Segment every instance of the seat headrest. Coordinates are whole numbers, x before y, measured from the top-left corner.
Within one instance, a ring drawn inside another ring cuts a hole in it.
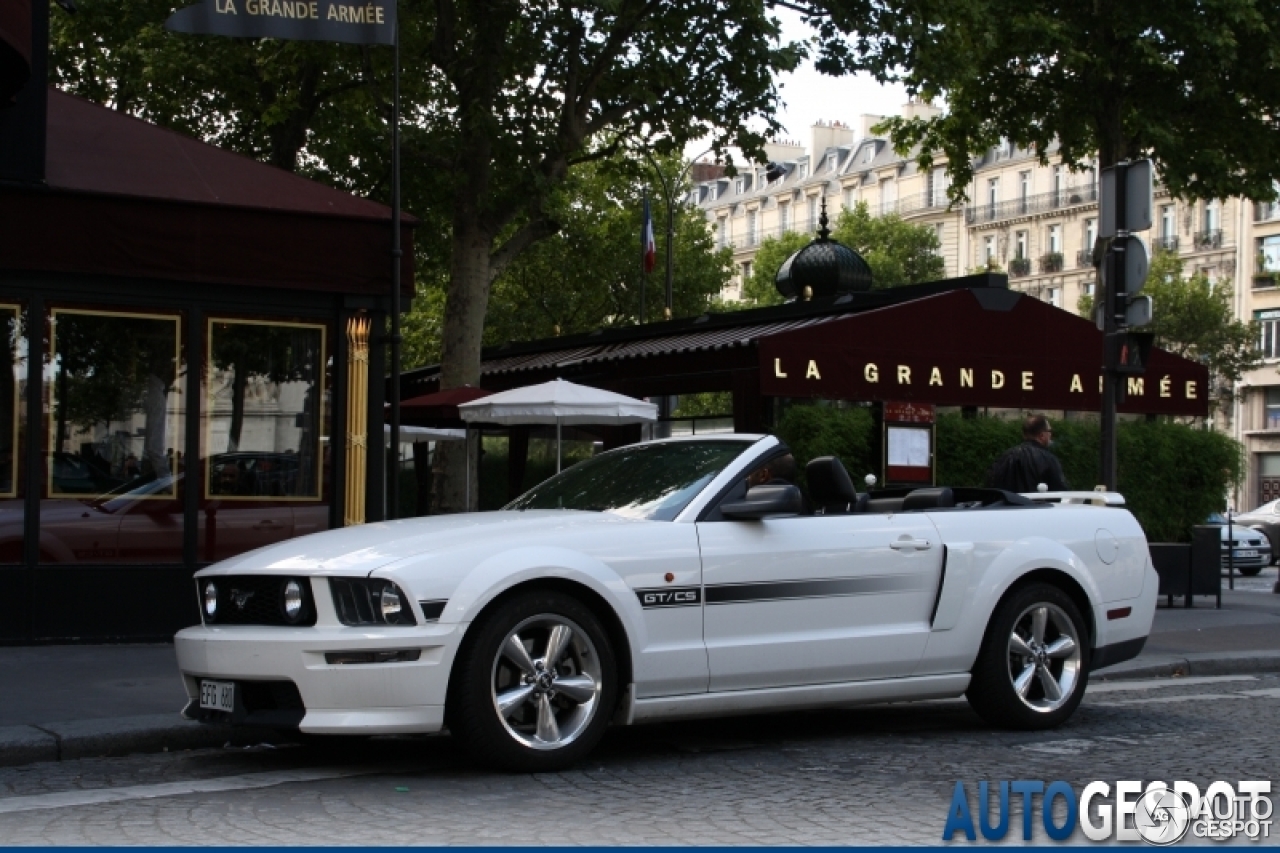
[[[811,501],[816,505],[851,503],[857,501],[857,494],[848,472],[838,458],[830,455],[813,459],[806,465],[806,477]]]
[[[933,487],[927,488],[915,489],[905,497],[902,509],[904,511],[955,507],[954,493],[950,487]]]

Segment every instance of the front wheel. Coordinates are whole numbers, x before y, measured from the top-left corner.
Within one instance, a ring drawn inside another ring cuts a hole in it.
[[[1089,640],[1085,624],[1074,602],[1057,587],[1046,584],[1032,584],[1011,594],[996,610],[984,639],[966,696],[973,709],[992,725],[1027,730],[1049,729],[1069,719],[1083,698],[1088,675]]]
[[[601,740],[617,701],[617,669],[607,634],[591,610],[576,599],[553,591],[530,591],[503,603],[473,629],[478,632],[462,651],[456,663],[448,710],[450,729],[468,751],[485,764],[502,769],[531,772],[560,770],[583,758]]]

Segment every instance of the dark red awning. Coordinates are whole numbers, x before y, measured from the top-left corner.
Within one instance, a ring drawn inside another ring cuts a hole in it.
[[[1098,411],[1101,407],[1102,333],[1088,320],[1013,290],[959,290],[858,314],[808,328],[769,335],[759,340],[760,392],[766,395],[871,401],[897,400],[945,405],[1057,410]],[[1127,378],[1128,397],[1121,412],[1205,416],[1208,410],[1208,371],[1203,365],[1153,347],[1144,376]]]
[[[455,426],[463,423],[459,414],[458,405],[489,396],[495,392],[468,385],[416,397],[401,402],[401,415],[404,423],[421,426]]]
[[[204,143],[51,88],[48,103],[47,188],[0,188],[0,217],[7,225],[0,233],[0,267],[8,269],[137,276],[223,284],[280,287],[346,293],[385,294],[390,287],[390,208]],[[401,217],[403,252],[402,292],[412,294],[412,216]]]

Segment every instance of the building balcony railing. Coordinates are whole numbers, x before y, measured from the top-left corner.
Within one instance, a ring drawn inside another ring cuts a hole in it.
[[[1223,247],[1223,232],[1219,229],[1199,231],[1193,235],[1193,243],[1195,250],[1215,249]]]
[[[1009,201],[966,207],[966,224],[991,222],[1028,215],[1038,214],[1078,205],[1097,202],[1097,186],[1093,184],[1028,196]]]
[[[1252,280],[1252,289],[1269,289],[1277,287],[1280,276],[1280,272],[1260,271],[1254,274]]]
[[[1061,272],[1064,266],[1064,258],[1062,253],[1058,252],[1052,252],[1041,256],[1039,263],[1040,273],[1056,273]]]
[[[1092,249],[1082,249],[1077,251],[1076,260],[1077,267],[1094,267],[1093,253]]]
[[[1023,257],[1016,257],[1009,260],[1008,273],[1010,278],[1020,278],[1029,275],[1031,271],[1031,259]]]
[[[1155,238],[1152,242],[1152,246],[1153,250],[1160,250],[1170,252],[1174,252],[1178,251],[1179,243],[1179,238],[1174,234]]]

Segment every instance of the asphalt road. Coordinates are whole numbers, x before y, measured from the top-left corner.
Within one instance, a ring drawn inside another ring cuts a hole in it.
[[[614,730],[591,761],[567,773],[521,776],[473,769],[446,737],[360,740],[339,745],[312,743],[292,747],[206,750],[46,763],[0,769],[0,845],[465,844],[469,845],[690,844],[940,844],[955,783],[964,782],[976,807],[979,780],[1067,780],[1077,793],[1094,780],[1188,780],[1204,790],[1211,781],[1270,780],[1276,771],[1280,725],[1280,675],[1097,683],[1069,724],[1053,732],[1015,733],[990,730],[959,701],[766,716]],[[1022,844],[1020,799],[1014,796],[1008,844]],[[1034,841],[1048,844],[1036,806]],[[1078,831],[1069,841],[1089,844]]]

